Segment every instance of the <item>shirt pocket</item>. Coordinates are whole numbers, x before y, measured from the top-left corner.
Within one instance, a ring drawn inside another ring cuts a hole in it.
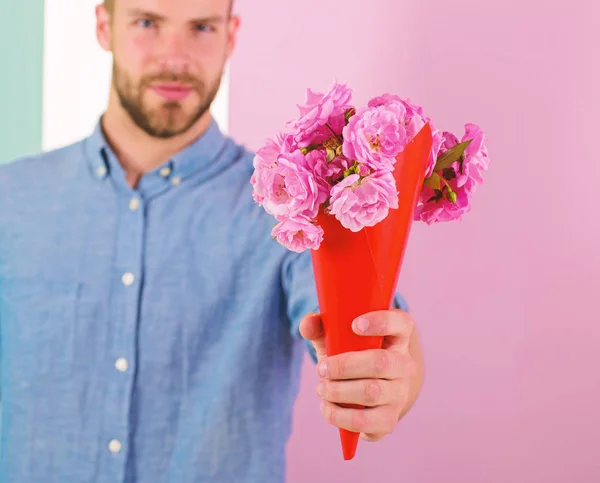
[[[0,284],[0,322],[2,346],[3,377],[18,378],[19,384],[52,384],[69,377],[72,366],[72,345],[80,292],[79,283],[71,280],[14,277],[2,280]]]

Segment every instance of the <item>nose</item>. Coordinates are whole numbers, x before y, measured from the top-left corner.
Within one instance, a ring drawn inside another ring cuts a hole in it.
[[[172,72],[185,73],[189,71],[190,67],[190,60],[189,51],[185,37],[185,36],[180,33],[174,32],[176,33],[165,33],[162,40],[162,47],[158,61],[160,68],[165,71]]]

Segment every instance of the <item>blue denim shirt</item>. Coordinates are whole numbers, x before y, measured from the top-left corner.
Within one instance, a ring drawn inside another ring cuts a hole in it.
[[[284,447],[289,436],[293,402],[297,393],[301,363],[306,347],[297,330],[302,315],[318,309],[309,252],[298,254],[285,250],[269,236],[275,220],[254,203],[251,193],[252,154],[222,134],[214,121],[207,133],[168,162],[143,177],[137,189],[131,189],[99,126],[89,138],[67,147],[0,167],[0,396],[2,408],[0,481],[8,483],[185,483],[190,482],[263,483],[284,481]]]

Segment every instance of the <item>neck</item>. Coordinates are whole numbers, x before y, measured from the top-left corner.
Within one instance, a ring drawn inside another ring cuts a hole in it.
[[[132,187],[136,187],[143,174],[156,168],[166,162],[175,154],[193,142],[207,130],[210,125],[212,118],[209,110],[189,130],[182,134],[168,139],[157,138],[149,135],[135,124],[121,106],[115,93],[111,88],[109,105],[101,120],[102,128],[105,136],[126,174],[127,180]]]

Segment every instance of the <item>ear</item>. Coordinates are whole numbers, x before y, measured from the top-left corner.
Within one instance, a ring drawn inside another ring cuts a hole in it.
[[[232,15],[229,21],[228,32],[227,57],[229,58],[232,54],[235,48],[237,41],[237,36],[241,21],[240,22],[240,17],[236,15]]]
[[[100,45],[105,51],[110,52],[112,48],[111,16],[103,3],[96,6],[95,14],[96,12],[96,33],[97,39]]]

